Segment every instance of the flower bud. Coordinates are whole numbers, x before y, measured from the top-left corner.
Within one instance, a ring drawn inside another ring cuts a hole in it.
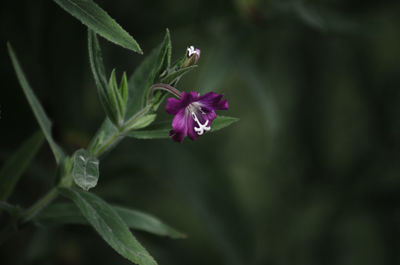
[[[195,46],[191,46],[187,48],[186,57],[186,58],[182,66],[184,68],[189,66],[194,65],[196,64],[200,57],[200,50],[194,47]]]

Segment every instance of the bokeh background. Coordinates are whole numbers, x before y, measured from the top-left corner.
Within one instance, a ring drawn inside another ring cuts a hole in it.
[[[400,1],[300,0],[252,0],[142,1],[122,0],[97,2],[138,41],[146,54],[162,40],[166,27],[171,30],[174,59],[182,57],[187,46],[192,44],[201,49],[200,67],[186,76],[177,88],[183,90],[214,91],[225,93],[230,105],[229,111],[223,114],[240,118],[239,122],[226,129],[180,144],[167,140],[142,141],[127,139],[100,162],[101,174],[98,186],[92,190],[108,201],[152,213],[189,236],[185,240],[176,240],[158,237],[142,232],[133,232],[160,264],[292,265],[333,264],[365,265],[400,264]],[[0,161],[4,161],[38,126],[19,86],[6,51],[6,41],[11,41],[33,88],[53,122],[53,134],[65,149],[71,152],[86,145],[104,118],[88,63],[86,28],[51,0],[3,1],[0,8],[0,109]],[[130,264],[117,254],[88,226],[68,225],[60,227],[27,227],[0,248],[0,264]],[[55,166],[49,147],[46,143],[19,183],[10,202],[26,208],[53,185]],[[100,39],[108,74],[115,66],[119,75],[124,71],[130,74],[144,57]]]

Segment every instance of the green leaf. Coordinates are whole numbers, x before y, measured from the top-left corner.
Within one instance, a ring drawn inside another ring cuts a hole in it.
[[[111,103],[112,109],[117,111],[118,118],[118,122],[120,122],[122,118],[123,110],[123,106],[121,103],[122,97],[120,101],[120,96],[121,98],[117,82],[116,80],[115,69],[113,69],[109,80],[108,89],[108,97]]]
[[[166,122],[161,122],[153,124],[145,129],[143,130],[130,131],[127,136],[133,137],[139,139],[160,139],[169,138],[169,133],[172,128],[171,126],[171,122],[165,121]],[[219,116],[211,123],[211,132],[219,130],[226,127],[239,120],[238,118],[223,116]]]
[[[170,121],[164,121],[166,122],[161,122],[155,123],[143,130],[136,130],[128,132],[126,135],[132,137],[139,139],[160,139],[169,138],[169,133],[172,129]]]
[[[213,132],[224,128],[240,120],[239,119],[239,118],[232,117],[226,116],[219,116],[212,122],[211,127],[211,132]]]
[[[51,123],[49,119],[43,109],[40,103],[34,94],[25,76],[16,56],[10,43],[7,43],[8,49],[9,54],[15,71],[19,82],[32,109],[37,120],[51,148],[57,162],[58,164],[63,156],[64,158],[64,153],[60,147],[53,139],[51,135]]]
[[[120,122],[123,123],[126,105],[127,99],[127,92],[128,94],[127,87],[127,81],[125,71],[124,73],[121,80],[119,88],[118,86],[116,78],[115,69],[113,69],[110,79],[109,84],[109,92],[110,94],[110,89],[114,95],[111,99],[116,100],[116,106],[118,109]]]
[[[144,128],[148,126],[152,123],[153,123],[156,118],[156,114],[148,114],[138,119],[132,124],[131,124],[127,127],[127,131],[132,130],[136,130]]]
[[[126,72],[124,72],[122,76],[122,77],[120,85],[120,89],[122,98],[124,103],[124,109],[125,109],[128,98],[128,84]]]
[[[101,8],[93,1],[87,0],[53,0],[66,11],[79,20],[89,28],[106,39],[114,43],[138,53],[143,54],[143,53],[139,45],[128,32],[127,32],[113,19]]]
[[[128,85],[129,90],[128,97],[126,121],[138,112],[144,107],[147,95],[147,91],[151,85],[158,81],[160,73],[168,67],[170,63],[171,46],[170,35],[167,29],[163,42],[145,58],[141,64],[136,69],[133,75],[129,78]]]
[[[101,50],[97,37],[96,33],[92,30],[88,30],[88,47],[89,59],[91,67],[98,93],[101,104],[107,116],[114,124],[118,124],[118,113],[113,109],[109,99],[108,92],[108,86],[107,79],[105,73],[104,67]]]
[[[130,228],[150,233],[161,236],[168,236],[172,238],[185,238],[186,235],[169,226],[157,218],[149,214],[135,210],[117,206],[113,206],[114,209],[127,225]],[[55,203],[45,208],[36,218],[36,223],[49,226],[53,225],[76,224],[89,224],[75,205],[71,203]]]
[[[43,134],[39,131],[38,131],[25,141],[5,162],[3,166],[0,171],[0,200],[6,201],[7,199],[14,189],[20,177],[32,160],[41,146],[43,142]]]
[[[74,180],[77,185],[86,191],[96,186],[98,181],[99,175],[99,162],[97,158],[91,156],[89,152],[83,149],[80,149],[75,152],[73,156],[73,162],[72,175]]]
[[[42,226],[57,226],[69,224],[73,224],[88,225],[89,223],[82,214],[79,209],[74,203],[70,202],[57,202],[51,204],[42,210],[34,219],[35,224]]]
[[[136,239],[130,231],[128,227],[125,223],[113,208],[100,198],[93,194],[82,190],[61,188],[60,193],[66,197],[74,201],[75,205],[79,208],[81,212],[86,219],[108,244],[117,252],[124,257],[133,262],[140,265],[153,265],[157,264],[156,262],[144,248]]]
[[[188,67],[182,68],[169,74],[165,77],[161,79],[161,83],[170,84],[174,82],[178,79],[179,79],[184,75],[190,71],[197,67],[197,65],[193,65]]]
[[[115,206],[114,208],[125,222],[127,223],[127,225],[133,228],[155,234],[161,236],[168,236],[172,238],[184,238],[187,236],[165,224],[161,221],[155,217],[146,213],[139,211],[126,208],[122,207]]]

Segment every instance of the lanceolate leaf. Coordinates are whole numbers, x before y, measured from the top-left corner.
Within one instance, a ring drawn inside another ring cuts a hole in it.
[[[128,227],[125,223],[113,208],[100,198],[93,194],[82,190],[62,188],[60,190],[61,194],[70,199],[76,204],[84,217],[110,246],[121,255],[134,263],[141,265],[153,265],[158,264],[150,255],[131,233]]]
[[[101,8],[93,1],[89,0],[53,0],[66,11],[79,20],[89,28],[108,40],[123,47],[142,54],[143,53],[139,45],[128,32],[127,32],[113,19]]]
[[[106,93],[107,91],[107,80],[105,72],[104,67],[101,50],[97,37],[96,33],[93,31],[89,29],[88,32],[88,42],[89,58],[91,67],[95,81],[96,85],[100,88],[101,88],[102,93]]]
[[[156,114],[147,114],[137,120],[132,124],[129,126],[127,130],[135,130],[144,128],[151,124],[156,118]]]
[[[197,65],[193,65],[193,66],[186,67],[178,70],[170,74],[163,78],[162,78],[161,82],[163,83],[170,84],[177,80],[179,78],[180,78],[187,73],[193,69],[197,67]]]
[[[184,238],[187,236],[165,224],[155,217],[146,213],[139,211],[122,207],[116,206],[114,208],[125,222],[132,228],[144,231],[158,235],[163,236],[168,236],[172,238]]]
[[[213,132],[224,128],[238,121],[239,121],[239,119],[234,117],[224,116],[218,116],[212,123],[211,128],[211,132]]]
[[[109,99],[108,92],[108,84],[105,72],[104,67],[101,50],[97,37],[96,33],[92,30],[88,30],[88,45],[89,59],[92,71],[97,89],[100,101],[106,114],[113,123],[117,125],[118,119],[118,114],[115,109],[113,109],[112,105]]]
[[[73,165],[72,172],[73,178],[76,184],[80,187],[86,191],[96,186],[98,181],[99,175],[99,162],[97,158],[91,156],[89,152],[83,149],[80,149],[74,153],[73,160]]]
[[[161,139],[169,137],[169,133],[172,128],[171,126],[171,122],[161,122],[159,123],[150,125],[150,126],[142,130],[131,131],[126,135],[128,136],[140,139]],[[223,116],[219,116],[211,123],[211,132],[219,130],[226,127],[239,120],[238,118]]]
[[[64,155],[62,150],[58,144],[54,141],[51,135],[51,123],[49,119],[43,109],[40,103],[34,94],[25,76],[16,56],[10,44],[8,42],[8,49],[17,77],[22,88],[29,103],[40,126],[52,150],[56,160],[58,164]]]
[[[38,131],[25,141],[5,162],[3,166],[0,171],[0,200],[6,201],[9,196],[12,192],[20,177],[32,160],[39,149],[43,142],[43,134],[39,131]]]
[[[112,206],[117,213],[127,225],[130,228],[147,232],[161,236],[168,236],[172,238],[185,238],[185,235],[164,223],[157,218],[149,214],[139,211],[117,206]],[[35,221],[40,225],[50,225],[77,224],[88,224],[88,223],[79,210],[73,203],[56,203],[47,207],[37,216]]]
[[[167,138],[169,137],[169,133],[172,129],[170,121],[166,121],[164,122],[157,122],[142,130],[137,130],[131,131],[127,133],[127,136],[133,137],[139,139],[162,139]]]
[[[171,49],[171,44],[169,31],[167,30],[165,37],[163,41],[160,46],[151,52],[136,69],[133,75],[129,78],[128,85],[129,89],[126,119],[127,120],[144,107],[146,97],[146,93],[149,87],[153,84],[158,81],[158,77],[161,73],[160,72],[168,67],[170,63]]]

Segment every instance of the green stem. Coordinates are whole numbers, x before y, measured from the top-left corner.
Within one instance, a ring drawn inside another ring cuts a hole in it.
[[[57,197],[58,193],[56,186],[55,188],[53,188],[45,195],[38,201],[28,209],[27,209],[23,215],[22,224],[27,222],[31,220],[45,207],[53,200]]]
[[[4,201],[0,201],[0,210],[5,210],[9,212],[15,211],[16,207]]]
[[[116,141],[120,136],[120,132],[119,130],[111,136],[100,148],[96,149],[94,153],[92,154],[96,157],[99,157],[101,155],[111,147]]]
[[[175,88],[167,84],[159,83],[153,85],[149,88],[146,105],[143,109],[138,112],[121,126],[118,129],[102,146],[96,149],[93,153],[94,156],[98,157],[108,150],[114,145],[116,141],[118,141],[124,137],[124,135],[138,119],[142,117],[150,111],[151,107],[150,100],[155,90],[163,90],[168,92],[174,95],[179,98],[181,97],[181,92]]]

